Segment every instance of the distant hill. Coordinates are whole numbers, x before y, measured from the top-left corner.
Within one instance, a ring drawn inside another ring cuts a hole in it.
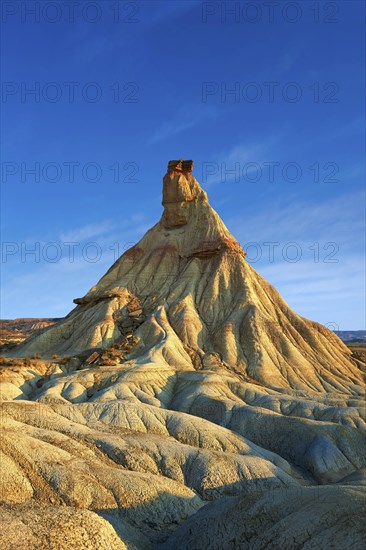
[[[345,342],[366,342],[366,330],[351,330],[347,331],[334,331],[341,340]]]
[[[35,333],[35,332],[52,325],[61,320],[60,318],[17,318],[13,320],[0,320],[0,346],[7,344],[18,344]]]

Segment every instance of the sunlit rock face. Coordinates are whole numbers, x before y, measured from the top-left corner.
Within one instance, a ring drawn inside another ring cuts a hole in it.
[[[1,492],[6,522],[1,547],[14,548],[24,539],[28,548],[42,547],[48,539],[58,548],[194,548],[300,548],[309,543],[309,548],[362,548],[363,526],[359,513],[365,464],[364,362],[354,358],[348,348],[329,330],[294,313],[276,290],[247,263],[244,251],[209,204],[207,196],[192,174],[193,161],[171,161],[163,181],[163,213],[160,221],[132,248],[123,254],[85,297],[75,299],[76,307],[63,320],[17,346],[10,359],[4,359],[0,371],[3,428]],[[51,517],[67,523],[71,529],[54,530]],[[35,524],[40,531],[39,542],[34,539]],[[39,354],[39,359],[20,359]]]
[[[208,203],[207,195],[200,187],[196,180],[191,174],[178,171],[168,171],[163,180],[163,201],[164,211],[161,222],[165,228],[170,229],[187,225],[192,217],[194,209],[202,208],[203,203]]]

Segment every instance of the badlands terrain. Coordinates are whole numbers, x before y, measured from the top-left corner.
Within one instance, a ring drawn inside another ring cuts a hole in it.
[[[0,364],[1,448],[1,547],[5,549],[198,549],[362,549],[366,539],[365,504],[365,359],[363,353],[353,353],[332,331],[293,312],[276,290],[250,266],[241,247],[208,202],[207,196],[191,173],[192,162],[171,162],[163,181],[163,213],[159,222],[133,247],[122,256],[86,295],[74,300],[76,307],[63,319],[38,328],[35,334],[12,347],[4,348]]]

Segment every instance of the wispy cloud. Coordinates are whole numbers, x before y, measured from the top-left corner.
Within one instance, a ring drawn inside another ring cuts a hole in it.
[[[189,120],[184,122],[178,123],[166,123],[159,127],[148,140],[146,144],[150,145],[163,140],[174,135],[180,134],[180,133],[185,131],[193,127],[198,124],[198,120]]]
[[[365,215],[363,206],[365,195],[361,191],[337,197],[315,203],[307,203],[290,196],[287,199],[286,204],[274,202],[273,207],[260,214],[250,214],[244,221],[242,217],[228,218],[227,224],[241,241],[249,240],[264,241],[269,240],[286,242],[290,240],[315,241],[334,241],[341,245],[359,244],[364,240]]]
[[[198,106],[191,105],[180,108],[168,122],[165,122],[157,128],[153,134],[147,139],[147,145],[152,145],[160,141],[162,141],[186,131],[198,125],[206,119],[215,117],[220,114],[218,109],[212,106],[207,106],[203,110],[202,105]]]
[[[108,220],[93,224],[84,225],[62,233],[58,236],[50,234],[50,242],[37,238],[33,242],[27,241],[26,246],[28,250],[34,250],[36,242],[39,251],[38,257],[34,254],[24,255],[20,242],[18,253],[10,256],[2,266],[3,275],[2,296],[2,318],[9,318],[25,316],[33,317],[53,317],[65,315],[73,307],[72,298],[83,296],[104,274],[120,255],[136,243],[153,224],[142,212],[136,212],[121,220]],[[78,243],[70,248],[66,243]],[[58,257],[54,259],[58,252]]]
[[[203,161],[201,169],[201,179],[205,186],[208,187],[222,183],[226,183],[235,179],[235,165],[239,164],[239,170],[241,171],[244,165],[248,165],[246,171],[247,176],[256,170],[254,166],[273,158],[273,149],[282,140],[282,136],[279,132],[277,135],[270,136],[263,140],[255,142],[252,141],[239,144],[226,151],[222,151],[210,159]],[[212,175],[207,170],[207,163],[212,164],[215,158],[216,171]],[[251,168],[250,163],[254,163]]]
[[[287,204],[274,204],[273,208],[259,215],[254,214],[241,218],[232,218],[227,221],[227,225],[248,253],[248,261],[261,275],[277,288],[292,308],[302,315],[311,318],[324,324],[335,323],[342,329],[362,329],[365,321],[364,234],[365,221],[363,208],[364,194],[360,192],[336,197],[314,204],[289,199]],[[292,248],[287,246],[290,242],[295,244]],[[270,254],[270,247],[268,243],[272,243],[272,254]],[[291,261],[298,256],[298,261]]]
[[[359,255],[346,256],[342,255],[337,263],[326,263],[322,261],[316,262],[309,260],[296,263],[287,263],[283,261],[276,265],[272,264],[263,266],[259,270],[262,276],[274,285],[292,308],[300,314],[324,324],[336,324],[340,330],[353,329],[365,329],[365,293],[364,270]]]
[[[78,242],[87,240],[92,238],[96,238],[106,233],[111,231],[115,225],[110,221],[104,221],[104,222],[92,224],[88,224],[64,233],[60,234],[60,239],[64,242]]]

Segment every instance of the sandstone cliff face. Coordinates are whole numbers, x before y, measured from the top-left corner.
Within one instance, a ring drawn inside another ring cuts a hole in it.
[[[163,179],[163,217],[136,245],[125,253],[84,297],[75,300],[77,307],[63,320],[20,345],[14,354],[20,358],[42,353],[42,359],[8,359],[0,370],[3,427],[1,492],[7,528],[2,540],[4,548],[18,547],[23,536],[27,548],[43,548],[47,539],[57,548],[204,548],[325,548],[360,547],[364,533],[359,514],[365,459],[364,364],[352,358],[348,348],[325,327],[296,315],[275,290],[246,262],[244,251],[209,204],[206,194],[191,173],[191,164],[174,162]],[[71,526],[69,531],[56,531],[49,524],[52,517]],[[35,530],[41,529],[40,542],[35,539]],[[54,353],[65,359],[52,359]]]

